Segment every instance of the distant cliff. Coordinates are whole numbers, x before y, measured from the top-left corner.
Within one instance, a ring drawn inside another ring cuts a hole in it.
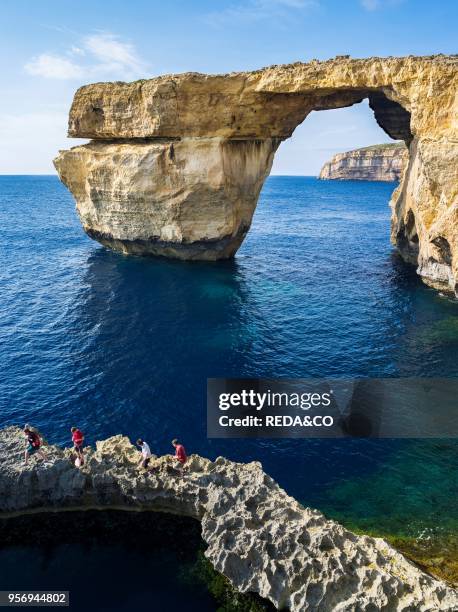
[[[408,151],[403,142],[371,146],[337,154],[322,167],[319,178],[327,180],[355,180],[388,181],[400,180],[404,166],[408,158]]]

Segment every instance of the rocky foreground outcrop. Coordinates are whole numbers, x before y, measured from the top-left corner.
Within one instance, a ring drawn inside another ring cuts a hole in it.
[[[419,273],[427,283],[452,292],[458,291],[458,129],[457,112],[458,56],[421,57],[352,59],[346,56],[330,60],[269,67],[261,70],[214,76],[195,73],[171,75],[129,83],[99,83],[85,86],[76,91],[69,118],[69,136],[94,139],[92,143],[61,152],[54,162],[60,176],[75,196],[81,221],[88,234],[106,245],[126,253],[163,255],[176,258],[214,260],[234,256],[249,229],[262,184],[270,170],[275,150],[312,111],[346,107],[367,99],[377,122],[391,138],[404,141],[409,149],[409,161],[402,181],[392,198],[392,240],[406,260],[417,265]]]
[[[403,143],[391,143],[371,146],[336,154],[327,162],[323,166],[318,177],[323,180],[356,180],[379,181],[399,181],[401,177],[408,160],[408,150]]]
[[[202,537],[207,546],[206,555],[217,570],[226,576],[239,591],[258,593],[279,608],[287,607],[294,611],[310,610],[323,612],[340,611],[407,610],[411,611],[456,610],[458,606],[458,593],[424,573],[381,539],[356,535],[312,509],[305,508],[284,492],[262,469],[259,463],[239,464],[220,457],[213,462],[195,455],[190,457],[190,472],[181,478],[173,469],[170,458],[160,457],[152,462],[153,471],[147,472],[137,467],[139,454],[126,437],[116,436],[97,443],[96,449],[88,451],[85,467],[77,470],[70,459],[70,451],[47,447],[48,460],[42,464],[22,465],[24,444],[21,429],[10,427],[0,431],[0,518],[36,511],[106,508],[169,512],[195,518],[201,522]]]

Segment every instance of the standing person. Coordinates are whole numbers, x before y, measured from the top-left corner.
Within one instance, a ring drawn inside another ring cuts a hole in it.
[[[151,459],[151,453],[149,445],[144,441],[142,439],[138,439],[136,443],[140,448],[141,450],[141,455],[142,455],[138,465],[144,467],[142,468],[147,469]]]
[[[42,460],[47,459],[44,453],[41,449],[41,440],[40,436],[37,431],[32,431],[28,425],[24,429],[24,435],[26,439],[28,445],[25,451],[25,464],[27,464],[29,457],[35,453],[39,455]]]
[[[79,458],[79,464],[81,467],[84,463],[83,448],[84,436],[80,429],[76,427],[71,427],[72,440],[77,457],[77,461]]]
[[[183,476],[185,468],[187,461],[187,455],[184,446],[176,439],[172,440],[172,445],[175,449],[175,454],[174,458],[177,460],[179,469],[182,477]]]

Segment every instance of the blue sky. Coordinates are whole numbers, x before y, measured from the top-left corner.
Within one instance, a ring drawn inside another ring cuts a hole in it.
[[[420,0],[248,0],[241,1],[114,0],[3,0],[1,4],[0,35],[0,174],[54,173],[51,161],[58,149],[76,145],[78,141],[66,139],[67,114],[74,91],[82,84],[102,80],[127,80],[189,70],[214,73],[258,68],[266,65],[320,59],[346,54],[356,57],[444,53],[456,53],[458,2],[450,0],[432,2]],[[376,125],[367,103],[348,108],[311,114],[288,141],[282,144],[276,158],[273,171],[277,174],[316,174],[324,161],[335,152],[390,140]]]

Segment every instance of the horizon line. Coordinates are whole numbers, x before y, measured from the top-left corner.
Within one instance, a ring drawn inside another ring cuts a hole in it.
[[[26,176],[41,176],[54,177],[59,178],[57,173],[0,173],[0,177],[12,177],[17,176],[15,177]],[[317,178],[319,176],[316,174],[270,174],[265,178],[280,176],[278,177],[290,176],[309,177],[313,177]]]

